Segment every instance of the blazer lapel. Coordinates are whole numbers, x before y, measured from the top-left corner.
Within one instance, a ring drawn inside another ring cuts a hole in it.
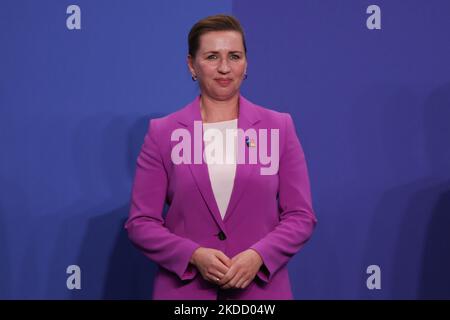
[[[179,122],[186,126],[191,135],[191,141],[192,147],[191,151],[192,159],[191,164],[189,164],[189,168],[193,176],[195,182],[209,210],[220,229],[226,233],[225,223],[233,212],[240,198],[244,193],[249,178],[255,166],[251,164],[237,164],[235,178],[231,196],[224,219],[222,219],[212,188],[209,176],[208,167],[203,157],[204,147],[202,121],[200,109],[200,94],[191,104],[187,106],[186,110]],[[241,96],[239,98],[239,107],[238,128],[246,130],[252,127],[255,123],[259,121],[257,114],[248,100]],[[201,151],[200,163],[194,163],[195,143],[198,143],[198,147]],[[195,125],[197,133],[200,131],[200,135],[195,137]],[[194,139],[201,140],[195,142]]]
[[[203,158],[204,145],[203,138],[203,129],[200,108],[200,94],[191,104],[187,106],[185,112],[179,122],[185,125],[190,133],[192,146],[191,151],[192,162],[188,165],[192,175],[201,195],[214,219],[221,230],[226,230],[216,202],[209,177],[209,174],[207,164]],[[198,159],[200,163],[196,163],[194,159],[196,151],[196,147],[198,148],[197,153],[200,153],[200,159]],[[194,135],[197,131],[198,136]]]
[[[237,205],[246,190],[247,184],[255,170],[256,165],[247,163],[248,160],[244,155],[244,159],[247,159],[245,163],[237,163],[236,168],[236,173],[234,183],[230,200],[223,221],[226,222],[235,211]],[[256,110],[250,102],[240,95],[239,100],[239,109],[238,128],[243,130],[244,132],[254,126],[259,120]],[[238,156],[240,149],[238,146]],[[245,146],[245,150],[247,150],[247,146]],[[239,140],[238,145],[239,147]]]

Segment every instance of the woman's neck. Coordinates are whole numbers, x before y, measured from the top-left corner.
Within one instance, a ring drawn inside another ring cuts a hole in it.
[[[238,107],[239,99],[239,94],[237,94],[230,99],[222,101],[218,100],[215,100],[201,94],[200,100],[200,104],[201,114],[203,122],[209,123],[216,122],[232,120],[238,118],[239,110],[239,105]]]

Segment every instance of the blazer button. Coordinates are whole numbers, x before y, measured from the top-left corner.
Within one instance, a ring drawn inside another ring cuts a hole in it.
[[[218,238],[223,241],[224,240],[226,239],[226,236],[223,231],[220,231],[218,234]]]

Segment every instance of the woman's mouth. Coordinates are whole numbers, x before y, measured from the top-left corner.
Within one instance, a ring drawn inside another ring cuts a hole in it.
[[[220,86],[225,87],[229,85],[232,81],[231,79],[215,79],[216,82],[218,82]]]

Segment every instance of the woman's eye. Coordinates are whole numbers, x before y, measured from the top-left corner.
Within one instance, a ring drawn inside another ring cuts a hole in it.
[[[212,60],[217,58],[217,56],[215,55],[209,55],[207,58],[207,59]]]
[[[240,56],[238,55],[233,54],[232,56],[231,54],[231,58],[234,60],[240,59]]]

